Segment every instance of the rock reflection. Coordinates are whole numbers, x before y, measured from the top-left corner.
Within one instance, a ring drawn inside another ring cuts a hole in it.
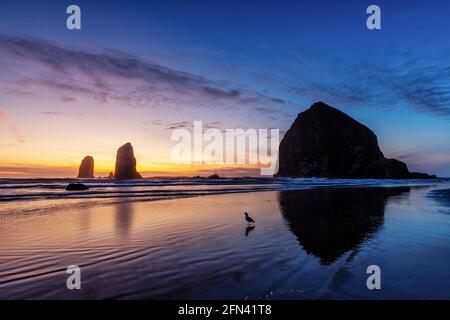
[[[133,222],[133,218],[134,212],[133,203],[131,202],[121,202],[116,205],[116,229],[118,233],[122,236],[127,236],[129,232]]]
[[[321,263],[325,265],[332,263],[347,251],[356,249],[365,241],[378,231],[384,221],[384,211],[388,199],[410,192],[410,187],[398,187],[396,188],[350,188],[280,191],[279,196],[280,210],[290,229],[306,252],[319,258]]]

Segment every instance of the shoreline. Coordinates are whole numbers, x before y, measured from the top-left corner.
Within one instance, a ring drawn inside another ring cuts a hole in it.
[[[8,196],[0,193],[0,219],[13,214],[19,216],[34,214],[44,214],[48,211],[71,210],[75,205],[79,208],[88,208],[99,206],[116,205],[122,203],[141,203],[162,201],[220,195],[254,193],[276,191],[323,189],[360,188],[393,188],[397,187],[426,188],[436,187],[438,189],[450,188],[450,183],[425,180],[416,180],[415,183],[407,180],[400,181],[386,180],[344,180],[352,184],[342,184],[342,179],[330,180],[336,184],[319,184],[316,180],[310,181],[317,183],[306,184],[262,184],[258,185],[252,184],[228,184],[218,183],[210,185],[195,185],[193,189],[185,189],[191,185],[172,186],[167,190],[160,189],[144,191],[134,190],[121,191],[119,186],[118,190],[102,192],[95,189],[79,192],[64,192],[51,194],[50,198],[44,198],[40,195],[25,196],[17,195]],[[130,186],[142,187],[138,184]],[[357,184],[361,182],[370,184]],[[198,186],[205,187],[199,189]]]

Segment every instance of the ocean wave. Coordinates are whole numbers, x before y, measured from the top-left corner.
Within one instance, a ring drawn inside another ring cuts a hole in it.
[[[398,180],[376,179],[338,179],[316,178],[267,178],[249,177],[247,178],[200,179],[174,178],[156,178],[137,180],[128,180],[120,181],[105,179],[0,179],[0,202],[58,199],[94,199],[117,198],[135,198],[168,196],[172,197],[183,196],[192,196],[236,192],[247,192],[277,190],[292,190],[310,188],[328,187],[373,186],[398,186],[431,185],[447,180]],[[65,191],[66,185],[75,181],[86,184],[90,190],[73,192]]]

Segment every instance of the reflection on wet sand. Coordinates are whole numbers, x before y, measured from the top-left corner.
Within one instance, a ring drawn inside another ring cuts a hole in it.
[[[437,189],[439,190],[434,190],[430,192],[429,191],[428,197],[434,200],[438,203],[442,204],[443,206],[450,207],[450,189]]]
[[[300,191],[239,193],[148,202],[129,202],[87,207],[74,205],[69,211],[56,210],[47,214],[7,215],[0,223],[0,299],[274,299],[425,299],[449,299],[450,284],[447,278],[450,253],[450,216],[446,207],[428,196],[433,188],[371,189],[360,187]],[[372,264],[380,265],[385,286],[377,294],[366,288],[367,266]],[[74,263],[82,268],[82,290],[67,290],[65,269]],[[258,224],[249,226],[242,217],[243,210],[250,212]]]
[[[255,228],[255,226],[247,226],[245,230],[245,236],[247,237]]]
[[[354,188],[281,191],[278,196],[281,213],[287,222],[290,229],[294,234],[305,251],[319,258],[322,265],[331,264],[343,254],[348,251],[357,249],[361,244],[379,230],[384,222],[384,212],[388,199],[410,192],[410,187],[399,187],[397,188]]]
[[[115,223],[117,232],[122,236],[127,236],[132,226],[134,211],[134,206],[129,202],[123,202],[116,205],[116,212]]]

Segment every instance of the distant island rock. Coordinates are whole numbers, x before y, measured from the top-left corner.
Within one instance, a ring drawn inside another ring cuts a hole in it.
[[[208,176],[207,180],[208,179],[222,179],[218,174],[215,174]]]
[[[359,178],[422,179],[437,178],[424,173],[410,173],[406,164],[398,160],[385,158],[379,147],[376,135],[368,128],[341,111],[322,102],[317,102],[304,112],[300,113],[281,141],[279,149],[279,169],[276,177],[317,177],[340,178]]]
[[[134,156],[134,151],[132,146],[130,143],[126,143],[126,144],[119,148],[117,152],[115,169],[114,178],[123,180],[126,179],[142,179],[141,175],[136,171],[136,159]]]
[[[91,156],[86,156],[82,161],[79,168],[78,178],[94,178],[94,158]]]
[[[70,183],[66,188],[67,191],[82,191],[89,190],[89,187],[83,184],[79,183]]]

